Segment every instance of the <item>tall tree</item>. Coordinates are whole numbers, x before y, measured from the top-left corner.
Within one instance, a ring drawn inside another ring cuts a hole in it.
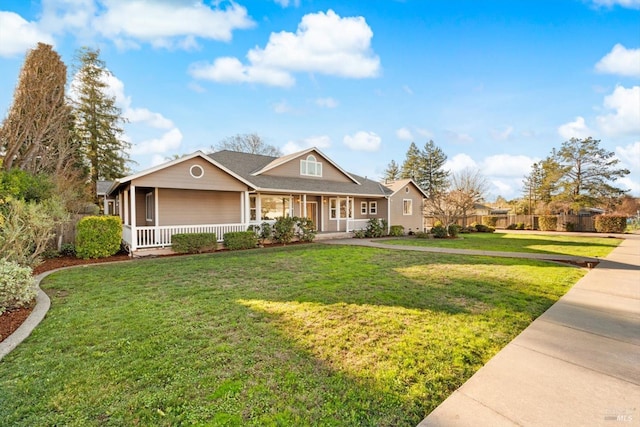
[[[78,53],[79,68],[74,80],[75,98],[75,129],[82,145],[82,151],[88,162],[94,198],[96,198],[96,184],[98,180],[110,180],[119,178],[127,174],[130,158],[126,150],[130,148],[130,143],[124,139],[122,126],[126,121],[123,117],[120,108],[115,105],[115,97],[109,95],[107,91],[108,85],[107,80],[111,73],[106,67],[105,62],[99,58],[99,51],[84,47]]]
[[[412,179],[417,180],[421,172],[422,154],[415,143],[413,141],[410,145],[405,157],[402,167],[400,175],[400,179]]]
[[[562,171],[562,176],[558,181],[558,186],[561,192],[558,196],[559,200],[569,202],[573,208],[604,205],[611,199],[618,199],[627,191],[612,185],[614,181],[629,174],[630,170],[617,167],[619,161],[615,156],[614,152],[610,152],[600,147],[600,141],[590,137],[583,139],[574,138],[564,142],[559,150],[553,152],[553,158]]]
[[[406,158],[402,167],[401,178],[411,178],[431,197],[435,197],[436,194],[445,190],[447,186],[447,182],[449,175],[449,171],[443,169],[447,157],[442,150],[436,146],[434,142],[430,139],[425,145],[423,150],[418,149],[415,143],[412,142],[407,152]]]
[[[69,173],[68,169],[78,162],[78,152],[71,137],[71,109],[65,97],[66,75],[67,68],[56,51],[49,44],[39,43],[36,47],[28,52],[20,73],[12,104],[0,129],[0,151],[4,151],[5,155],[2,167],[6,170],[17,168],[33,173],[46,173],[56,175]]]
[[[253,154],[257,154],[278,157],[282,155],[282,154],[278,148],[265,142],[259,135],[254,133],[250,134],[238,134],[224,139],[217,144],[211,147],[212,152],[226,150]]]
[[[400,176],[400,169],[399,165],[394,161],[396,160],[391,160],[384,172],[383,180],[388,181],[396,181]]]

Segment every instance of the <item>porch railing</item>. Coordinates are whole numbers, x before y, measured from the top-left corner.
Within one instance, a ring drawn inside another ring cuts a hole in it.
[[[348,232],[366,229],[369,220],[367,219],[347,219],[346,230]]]
[[[136,240],[135,249],[164,247],[171,246],[172,242],[171,239],[174,234],[187,233],[215,233],[218,241],[222,243],[224,234],[229,232],[246,231],[248,224],[237,223],[235,224],[215,224],[193,225],[150,226],[135,227]],[[125,225],[123,228],[123,240],[130,245],[132,244],[132,235],[130,226]]]

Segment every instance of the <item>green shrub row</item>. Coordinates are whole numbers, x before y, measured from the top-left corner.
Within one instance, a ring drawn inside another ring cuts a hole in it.
[[[404,234],[404,227],[401,225],[392,225],[390,228],[389,235],[395,237],[403,236]]]
[[[76,239],[75,246],[76,256],[83,259],[107,257],[115,254],[120,250],[121,244],[122,227],[120,218],[115,216],[88,216],[83,218],[78,222],[76,230]]]
[[[225,233],[223,237],[223,241],[224,247],[230,250],[236,250],[256,248],[258,241],[258,237],[254,231],[246,231],[244,232],[231,232]]]
[[[611,215],[597,215],[594,220],[594,226],[597,232],[602,233],[622,233],[625,231],[627,224],[627,217],[623,216]]]
[[[172,235],[172,250],[179,253],[200,253],[208,251],[213,251],[217,249],[217,237],[215,233],[181,233]]]
[[[26,306],[32,302],[36,295],[35,281],[32,275],[32,271],[30,268],[21,266],[15,262],[0,259],[0,316],[6,311]]]

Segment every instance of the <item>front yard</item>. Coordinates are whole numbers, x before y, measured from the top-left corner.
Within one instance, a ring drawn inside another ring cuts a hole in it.
[[[574,267],[527,260],[430,254],[360,247],[345,247],[314,244],[151,260],[62,271],[46,278],[42,286],[52,298],[52,309],[30,337],[0,363],[0,420],[11,426],[56,425],[369,425],[408,426],[416,424],[563,294],[586,272]]]

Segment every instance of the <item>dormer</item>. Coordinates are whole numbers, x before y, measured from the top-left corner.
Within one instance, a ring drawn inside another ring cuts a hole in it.
[[[300,174],[303,176],[322,177],[322,173],[323,169],[322,168],[323,164],[317,160],[313,154],[309,154],[306,158],[300,159]]]

